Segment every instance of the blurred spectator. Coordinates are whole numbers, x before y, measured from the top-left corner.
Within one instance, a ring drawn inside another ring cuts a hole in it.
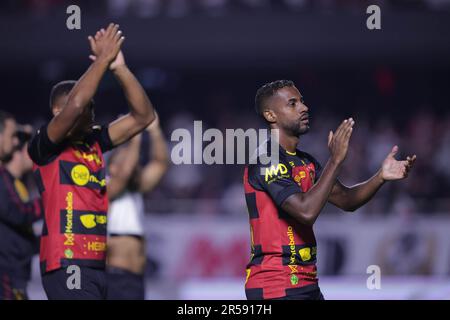
[[[369,6],[375,4],[391,10],[450,10],[450,0],[323,0],[98,0],[94,1],[80,0],[75,2],[67,0],[28,0],[16,1],[8,0],[0,2],[0,8],[13,12],[29,11],[34,15],[41,16],[48,15],[60,8],[74,4],[97,13],[103,13],[107,11],[114,16],[134,15],[134,16],[150,18],[162,15],[174,17],[178,17],[190,14],[202,14],[216,16],[236,12],[243,12],[248,13],[264,11],[269,12],[277,11],[292,12],[311,10],[326,12],[338,10],[357,11],[363,10]]]

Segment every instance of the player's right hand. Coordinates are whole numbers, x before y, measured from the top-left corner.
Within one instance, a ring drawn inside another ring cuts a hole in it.
[[[99,60],[103,60],[110,64],[117,56],[125,39],[122,35],[122,33],[119,29],[119,25],[110,23],[106,30],[99,31],[95,36],[95,38],[91,36],[88,37],[93,55]]]
[[[353,126],[356,122],[351,118],[344,120],[334,133],[331,131],[329,132],[328,141],[328,145],[331,155],[332,160],[334,160],[337,164],[341,164],[345,159],[348,151],[349,141],[353,130]]]

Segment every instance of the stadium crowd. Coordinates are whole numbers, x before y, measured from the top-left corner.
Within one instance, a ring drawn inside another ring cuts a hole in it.
[[[377,171],[382,159],[396,143],[400,149],[399,157],[412,153],[417,155],[416,169],[411,174],[410,178],[400,183],[387,185],[362,211],[377,214],[387,214],[403,209],[418,213],[441,213],[450,211],[450,168],[447,163],[450,156],[450,115],[444,93],[446,84],[444,73],[428,72],[411,76],[406,70],[381,67],[367,71],[347,70],[345,74],[338,70],[312,71],[307,68],[275,75],[243,75],[241,79],[236,79],[233,72],[216,75],[212,72],[201,75],[163,70],[149,71],[144,68],[137,72],[146,89],[153,93],[155,103],[159,105],[162,126],[171,148],[179,142],[170,140],[174,129],[183,128],[193,131],[194,120],[201,120],[203,129],[216,128],[225,134],[225,129],[235,129],[264,128],[264,124],[255,114],[253,105],[254,91],[257,86],[268,78],[284,76],[294,80],[304,96],[311,114],[311,130],[301,139],[300,148],[316,156],[319,161],[325,162],[328,156],[327,135],[345,117],[352,116],[356,121],[351,147],[341,178],[344,183],[353,183],[369,177]],[[188,165],[172,165],[160,186],[146,198],[146,211],[155,213],[194,212],[241,215],[246,213],[242,187],[243,165]],[[47,108],[45,95],[46,85],[51,86],[51,81],[43,81],[31,89],[28,96],[21,96],[20,104],[25,105],[39,101],[35,109],[27,107],[17,115],[20,123],[31,123],[36,128],[46,121]],[[100,104],[110,106],[111,112],[101,109],[97,111],[97,122],[104,123],[111,120],[112,115],[122,111],[125,104],[114,93],[115,88],[105,84],[99,91],[97,98]],[[6,99],[4,108],[13,113],[15,101]],[[329,206],[326,211],[337,212],[336,208]],[[11,98],[17,89],[11,88]],[[203,148],[209,143],[203,141]],[[35,110],[40,110],[39,117]]]
[[[95,1],[81,0],[76,2],[65,0],[24,0],[18,1],[8,0],[1,2],[0,8],[6,9],[12,12],[27,10],[32,14],[39,16],[48,14],[61,7],[75,4],[95,12],[108,12],[116,16],[133,15],[148,18],[160,16],[181,17],[190,15],[203,14],[214,16],[218,16],[234,12],[277,12],[318,11],[327,12],[334,10],[354,11],[366,8],[370,5],[377,4],[392,10],[450,10],[450,1],[446,0],[378,0],[374,1],[364,0],[107,0]]]

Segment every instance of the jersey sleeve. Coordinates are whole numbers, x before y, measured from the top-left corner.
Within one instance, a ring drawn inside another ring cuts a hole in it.
[[[110,150],[114,148],[114,146],[111,140],[109,133],[108,127],[109,126],[105,125],[98,128],[94,131],[94,138],[99,144],[102,152],[105,153]]]
[[[28,152],[30,157],[36,164],[40,165],[44,165],[49,163],[60,151],[60,146],[54,143],[49,139],[47,131],[47,125],[43,125],[37,132],[33,137],[29,144],[28,148]]]
[[[323,168],[320,162],[313,157],[311,155],[312,161],[314,164],[315,170],[315,174],[314,183],[316,183],[320,177],[322,173],[323,169]]]
[[[248,176],[248,180],[252,187],[261,191],[265,191],[279,208],[289,196],[293,194],[303,192],[300,187],[293,179],[287,165],[281,163],[273,166],[251,165],[249,167]]]

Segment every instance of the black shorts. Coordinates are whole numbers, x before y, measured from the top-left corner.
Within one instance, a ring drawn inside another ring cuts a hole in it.
[[[291,292],[287,295],[284,297],[272,299],[273,300],[325,300],[322,294],[320,289],[316,289],[316,290],[305,292],[301,292],[295,293],[297,292]]]
[[[294,288],[287,288],[283,291],[285,291],[285,296],[276,298],[265,298],[263,295],[263,288],[253,288],[245,290],[246,296],[248,300],[266,300],[264,299],[271,300],[325,300],[321,292],[319,285],[317,284],[311,284],[306,286]]]
[[[145,280],[144,275],[136,274],[132,272],[119,268],[115,267],[107,267],[107,277],[108,285],[107,300],[145,300]]]
[[[26,290],[27,284],[27,280],[20,277],[15,276],[7,272],[0,272],[0,300],[28,300],[27,292]]]
[[[107,289],[106,272],[102,269],[97,269],[79,266],[79,279],[73,278],[76,276],[75,272],[70,270],[68,272],[67,268],[63,268],[45,273],[42,277],[42,283],[47,296],[49,300],[106,300]]]

